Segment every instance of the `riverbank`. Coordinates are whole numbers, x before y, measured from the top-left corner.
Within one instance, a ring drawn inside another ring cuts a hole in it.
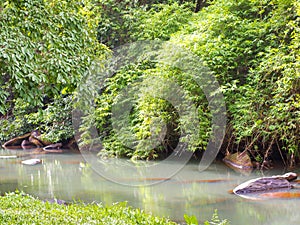
[[[175,223],[165,218],[159,218],[145,213],[141,210],[128,207],[125,202],[117,203],[111,206],[104,206],[101,204],[88,204],[78,203],[69,205],[46,202],[42,201],[29,195],[22,193],[9,193],[0,198],[0,203],[1,207],[0,212],[0,220],[2,224],[71,224],[103,224],[107,225],[126,224],[151,224],[174,225]]]
[[[166,218],[153,216],[139,209],[135,209],[127,206],[125,202],[116,203],[111,206],[104,206],[101,204],[86,204],[79,202],[70,204],[66,204],[65,202],[57,200],[53,202],[40,200],[22,192],[15,192],[11,193],[8,193],[1,197],[0,198],[0,218],[1,224],[46,224],[77,224],[103,224],[107,225],[128,224],[134,225],[135,224],[160,225],[176,225],[177,223],[173,222]],[[187,217],[187,224],[194,224],[195,217]],[[229,224],[225,221],[220,221],[220,224]],[[218,220],[217,215],[214,215],[213,219]],[[210,225],[210,222],[205,222],[206,225]]]

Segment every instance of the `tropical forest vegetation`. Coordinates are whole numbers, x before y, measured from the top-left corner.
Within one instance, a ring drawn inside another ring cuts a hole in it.
[[[300,2],[296,0],[77,0],[1,0],[0,8],[0,144],[5,146],[8,141],[38,131],[43,143],[60,144],[55,146],[70,146],[87,151],[100,150],[96,156],[106,159],[110,157],[144,160],[164,159],[171,154],[184,142],[188,142],[188,149],[197,161],[202,156],[210,144],[220,142],[218,157],[222,158],[237,152],[246,153],[259,168],[263,168],[273,161],[279,161],[283,166],[291,168],[296,166],[300,157]],[[120,203],[110,206],[98,204],[56,204],[41,201],[22,192],[6,193],[0,199],[0,220],[6,224],[40,223],[40,219],[47,224],[176,224],[166,218],[158,218]],[[228,220],[220,221],[216,212],[210,222],[206,220],[205,224],[228,224]],[[196,216],[184,215],[187,224],[198,224]]]
[[[0,140],[2,144],[9,139],[37,129],[42,133],[43,138],[53,143],[60,142],[67,142],[73,138],[75,133],[72,121],[73,104],[79,91],[78,87],[86,78],[94,61],[102,67],[115,49],[123,45],[140,41],[157,41],[182,46],[200,59],[217,80],[225,100],[226,108],[227,127],[220,153],[224,155],[238,151],[248,150],[253,161],[260,163],[277,157],[286,165],[293,166],[299,159],[300,125],[300,3],[296,0],[202,0],[136,0],[132,1],[104,0],[69,1],[49,0],[29,0],[11,1],[0,2]],[[145,88],[140,89],[143,94],[135,103],[130,113],[130,120],[127,128],[137,141],[133,149],[125,145],[113,127],[112,110],[115,100],[126,86],[133,84],[138,85],[139,79],[146,80],[155,77],[156,85],[163,85],[170,77],[182,88],[185,98],[197,105],[197,115],[201,124],[196,138],[192,139],[191,151],[200,152],[205,150],[211,131],[211,120],[212,114],[206,94],[184,70],[148,59],[135,62],[128,62],[108,77],[94,100],[95,109],[90,117],[98,132],[104,147],[102,154],[106,156],[151,159],[164,157],[174,149],[179,141],[180,133],[188,124],[189,118],[181,118],[176,109],[167,100],[151,96]],[[167,124],[167,130],[159,145],[152,148],[145,147],[149,144],[146,140],[151,136],[151,124],[161,121]],[[90,123],[81,123],[82,145],[86,144]]]

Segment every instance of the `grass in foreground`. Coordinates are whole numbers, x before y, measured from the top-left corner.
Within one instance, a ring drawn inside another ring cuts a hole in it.
[[[76,203],[68,205],[61,205],[42,201],[27,194],[15,192],[17,193],[10,193],[6,194],[0,198],[0,218],[1,224],[8,224],[6,225],[15,224],[41,224],[45,225],[62,224],[87,224],[124,225],[132,225],[136,224],[141,225],[175,225],[177,224],[166,218],[161,218],[150,215],[139,209],[135,209],[127,206],[124,202],[115,204],[112,206],[104,206],[101,204],[90,204]],[[198,224],[195,217],[186,217],[187,224]],[[210,224],[208,221],[203,224]],[[226,223],[218,223],[221,224],[228,224]]]
[[[113,225],[122,224],[126,225],[131,224],[140,224],[171,225],[176,224],[165,218],[160,218],[144,213],[143,211],[126,206],[126,203],[118,203],[111,206],[104,206],[100,204],[87,204],[79,203],[67,205],[60,205],[41,201],[29,195],[22,193],[10,193],[0,198],[0,218],[1,224],[58,224],[98,224]]]

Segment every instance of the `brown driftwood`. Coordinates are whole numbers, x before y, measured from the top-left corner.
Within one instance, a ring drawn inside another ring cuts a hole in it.
[[[30,137],[31,133],[27,133],[21,136],[19,136],[10,140],[6,142],[2,145],[3,148],[7,148],[11,146],[21,146],[21,144],[23,141],[24,140]]]

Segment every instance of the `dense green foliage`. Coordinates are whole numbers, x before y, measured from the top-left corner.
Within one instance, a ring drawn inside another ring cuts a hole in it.
[[[207,16],[204,15],[206,23],[206,28],[199,23],[193,34],[203,34],[203,27],[208,35],[201,38],[197,53],[203,56],[223,84],[229,110],[230,125],[233,129],[231,135],[238,145],[249,150],[256,159],[268,160],[272,148],[276,147],[280,150],[285,150],[291,163],[299,151],[299,81],[299,3],[295,1],[257,1],[221,2],[217,1],[213,6],[206,8]],[[193,48],[195,47],[192,40]]]
[[[72,123],[72,112],[73,106],[71,96],[62,98],[58,97],[53,100],[53,102],[47,104],[47,107],[36,110],[28,103],[18,102],[22,100],[20,99],[17,101],[13,111],[13,116],[5,120],[0,120],[0,140],[7,140],[12,137],[19,136],[34,130],[38,130],[42,132],[42,139],[47,140],[53,143],[67,140],[73,138],[74,134],[74,131]]]
[[[1,121],[2,126],[0,136],[2,141],[31,129],[40,128],[53,140],[70,138],[73,134],[68,113],[71,107],[62,97],[65,93],[71,95],[66,99],[72,99],[72,94],[89,67],[92,60],[102,58],[107,50],[106,46],[113,48],[129,42],[145,40],[162,40],[175,45],[183,46],[198,56],[217,78],[226,100],[228,123],[227,135],[223,147],[223,152],[248,150],[253,160],[260,161],[269,160],[273,152],[280,152],[285,163],[292,165],[299,156],[300,90],[299,74],[300,4],[295,0],[252,0],[174,1],[87,1],[84,6],[74,1],[48,1],[29,0],[16,3],[9,1],[0,4],[0,25],[2,31],[0,35],[0,61],[1,69],[0,112],[9,118]],[[211,130],[211,115],[205,95],[190,77],[178,68],[172,68],[150,60],[126,65],[105,81],[96,102],[96,109],[92,119],[98,130],[105,149],[105,155],[123,156],[145,158],[153,158],[169,154],[179,141],[178,137],[186,125],[174,107],[167,101],[151,96],[138,80],[156,77],[167,82],[169,78],[177,82],[184,91],[186,99],[195,103],[199,107],[197,112],[201,123],[198,139],[193,141],[193,149],[205,149]],[[142,97],[135,102],[130,117],[129,129],[115,133],[111,119],[111,109],[127,85],[139,86]],[[147,141],[153,134],[160,138],[160,131],[151,131],[151,124],[167,123],[167,132],[160,145],[150,149]],[[89,126],[85,124],[81,129],[84,139]],[[58,112],[63,107],[68,107],[60,116]],[[128,131],[133,135],[134,140],[125,135]],[[126,144],[134,141],[132,150]],[[68,123],[64,130],[62,121]]]
[[[112,0],[99,0],[96,5],[100,6],[101,16],[98,28],[98,38],[100,42],[112,48],[137,40],[152,39],[157,38],[163,40],[168,40],[171,34],[174,33],[189,21],[189,17],[196,8],[202,7],[205,5],[205,1],[200,0],[196,1],[192,0],[137,0],[133,1],[129,0],[120,1]]]
[[[191,117],[181,118],[178,112],[178,108],[167,101],[168,97],[173,96],[185,96],[180,103],[182,108],[188,109],[190,106],[188,102],[195,102],[201,106],[198,109],[198,114],[201,118],[201,125],[197,132],[198,136],[193,139],[190,147],[206,148],[210,124],[210,115],[207,109],[207,103],[204,95],[199,87],[191,77],[179,70],[167,66],[163,67],[155,68],[152,62],[144,62],[138,65],[133,65],[125,67],[112,77],[107,80],[107,86],[98,99],[94,117],[98,129],[103,141],[104,148],[101,152],[102,155],[111,155],[151,159],[164,156],[169,154],[171,150],[175,148],[179,140],[180,132],[187,131],[191,121]],[[129,125],[121,120],[116,122],[113,129],[111,116],[112,107],[117,104],[123,106],[120,111],[125,110],[126,106],[132,104]],[[129,86],[129,88],[124,98],[122,91]],[[184,93],[179,87],[185,87]],[[132,100],[126,96],[133,96]],[[152,94],[154,89],[156,97]],[[165,128],[166,133],[162,132]],[[117,96],[119,100],[115,100]]]
[[[92,60],[100,58],[104,54],[106,47],[97,43],[96,34],[97,12],[90,10],[91,5],[82,5],[75,1],[51,1],[32,0],[28,1],[1,1],[0,6],[0,26],[1,30],[0,37],[0,116],[5,115],[7,119],[0,122],[1,126],[0,139],[2,141],[38,128],[43,132],[47,132],[47,138],[56,141],[73,137],[73,130],[71,124],[71,113],[72,106],[70,97],[60,100],[64,94],[71,94],[88,69]]]
[[[222,87],[228,109],[229,127],[227,135],[228,139],[224,144],[224,148],[235,150],[249,150],[255,160],[261,161],[268,160],[274,148],[283,151],[287,158],[283,158],[292,164],[299,151],[299,86],[299,5],[296,1],[252,1],[246,0],[237,2],[233,1],[213,1],[210,6],[202,9],[201,13],[193,14],[187,12],[184,5],[179,6],[176,2],[170,5],[160,5],[142,13],[146,16],[139,16],[139,23],[132,21],[133,27],[127,34],[130,40],[159,39],[168,40],[172,43],[184,45],[198,55],[214,73]],[[124,86],[119,85],[112,91],[110,86],[115,87],[118,79],[128,79],[125,83],[137,76],[144,77],[150,76],[147,68],[143,71],[130,69],[122,71],[108,82],[108,92],[115,97]],[[145,126],[149,120],[145,115],[140,116],[142,112],[147,111],[147,103],[139,102],[132,121],[140,121],[132,127],[132,133],[140,128],[139,133],[141,137],[148,137],[149,127]],[[106,149],[110,149],[118,155],[132,156],[132,152],[126,152],[114,134],[109,136],[110,144]],[[206,102],[201,93],[197,92],[193,95],[199,98],[197,104],[205,106]],[[153,111],[158,112],[161,107],[159,103],[152,100],[150,104]],[[173,74],[172,70],[168,70],[168,76],[180,79],[180,73]],[[106,115],[108,115],[109,108],[102,102],[97,110],[107,109]],[[137,149],[139,156],[155,156],[151,150],[146,155]],[[187,91],[191,91],[189,81],[182,85]],[[205,123],[202,134],[207,133],[210,123]],[[108,127],[101,122],[97,125],[100,130]],[[165,71],[163,67],[157,65],[155,71]],[[106,102],[104,93],[103,99],[108,105],[113,104],[112,99]],[[201,135],[201,140],[205,142],[208,136]],[[209,116],[200,117],[202,121],[208,120]],[[170,117],[175,110],[167,113]],[[166,118],[161,111],[160,116]],[[166,28],[169,26],[175,29]],[[173,137],[177,137],[174,132]],[[146,149],[143,145],[141,149]],[[100,119],[102,114],[98,115]],[[168,13],[172,10],[172,14]]]
[[[100,47],[96,42],[94,28],[96,21],[93,21],[93,12],[89,11],[87,7],[83,7],[75,1],[47,1],[34,0],[30,1],[6,1],[1,3],[0,25],[1,31],[0,37],[1,49],[0,55],[1,75],[1,90],[0,94],[1,98],[0,113],[5,114],[18,98],[34,106],[42,106],[46,98],[50,99],[55,96],[60,95],[62,91],[67,92],[72,91],[87,69],[91,60],[101,54]]]

